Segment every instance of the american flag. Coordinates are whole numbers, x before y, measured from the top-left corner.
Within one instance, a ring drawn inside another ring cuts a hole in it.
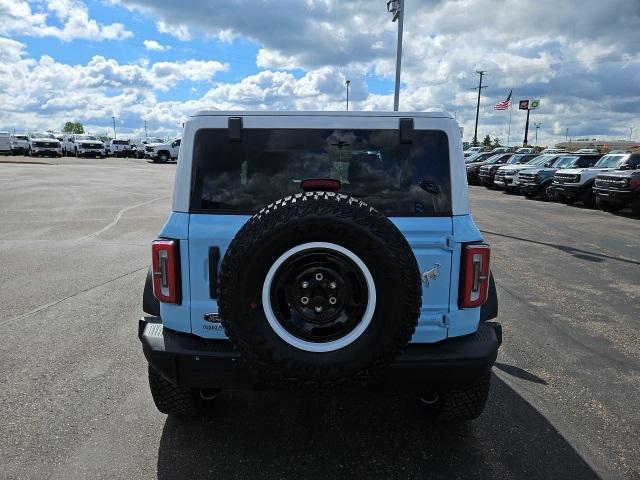
[[[506,100],[497,103],[494,107],[494,109],[499,110],[506,110],[510,108],[512,103],[511,96],[512,98],[512,92],[511,90]]]

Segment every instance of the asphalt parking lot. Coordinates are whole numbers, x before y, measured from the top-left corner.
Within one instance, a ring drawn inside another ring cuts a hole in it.
[[[0,163],[0,472],[1,478],[386,478],[640,478],[640,221],[631,217],[537,201],[471,186],[472,209],[477,223],[493,246],[492,263],[497,282],[504,341],[494,373],[490,402],[482,418],[463,426],[430,423],[413,396],[359,392],[325,393],[231,392],[221,396],[211,417],[194,420],[169,419],[155,410],[146,381],[146,365],[136,334],[151,242],[170,208],[174,165],[111,158],[103,160],[57,159],[34,164]]]

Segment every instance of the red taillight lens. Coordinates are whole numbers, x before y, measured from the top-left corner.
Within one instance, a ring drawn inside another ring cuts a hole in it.
[[[180,280],[179,243],[175,240],[155,240],[152,244],[152,257],[153,285],[154,295],[159,301],[169,303],[180,303]]]
[[[490,247],[487,245],[474,245],[472,244],[463,246],[462,255],[462,268],[460,281],[459,304],[459,308],[472,308],[480,306],[487,300],[490,270]]]

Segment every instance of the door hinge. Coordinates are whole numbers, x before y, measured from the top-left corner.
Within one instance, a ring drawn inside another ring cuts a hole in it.
[[[455,250],[454,249],[455,242],[453,237],[451,236],[447,236],[445,242],[445,249],[451,251]]]

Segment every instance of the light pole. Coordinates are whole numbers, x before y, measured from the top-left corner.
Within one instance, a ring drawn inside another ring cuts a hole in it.
[[[403,31],[404,7],[404,0],[389,0],[387,3],[387,8],[388,12],[393,14],[392,22],[396,22],[398,19],[398,33],[397,42],[396,65],[395,91],[394,96],[394,111],[398,111],[399,107],[400,82],[401,74],[402,45]]]
[[[148,138],[147,129],[147,121],[145,118],[144,122],[144,126],[145,138]]]
[[[537,148],[538,144],[538,129],[543,125],[540,123],[534,123],[535,129],[536,129],[535,134],[535,145]]]
[[[569,129],[567,126],[566,131],[565,138],[565,142],[568,142],[568,137]]]
[[[117,138],[116,133],[115,118],[116,117],[112,116],[113,127],[114,135],[114,139],[116,139]]]
[[[348,78],[345,83],[346,83],[346,111],[350,110],[349,109],[349,87],[351,82]]]
[[[630,138],[629,136],[630,141],[632,140],[632,136],[634,128],[635,127],[629,127],[630,133]]]
[[[477,70],[476,73],[479,74],[479,84],[477,88],[478,89],[477,104],[475,123],[474,135],[473,140],[473,146],[477,146],[477,134],[479,114],[480,101],[481,97],[481,93],[482,89],[487,87],[482,85],[483,76],[486,74],[486,71]]]

